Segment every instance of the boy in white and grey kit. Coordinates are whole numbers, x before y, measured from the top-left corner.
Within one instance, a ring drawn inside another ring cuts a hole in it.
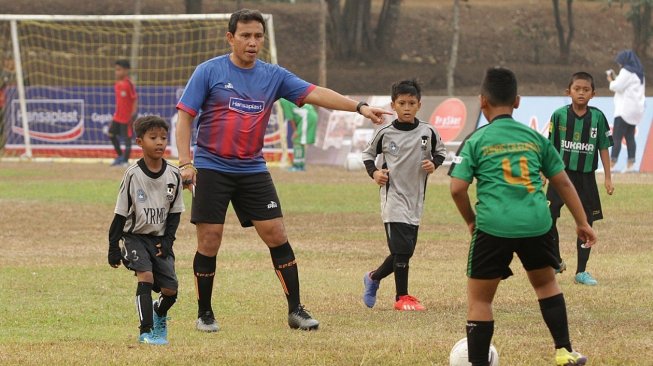
[[[394,272],[396,290],[395,309],[403,311],[426,310],[418,299],[408,294],[408,277],[409,261],[413,254],[415,248],[420,220],[422,215],[428,176],[441,166],[446,156],[446,150],[437,131],[430,124],[417,119],[416,115],[421,106],[421,88],[415,80],[406,80],[392,85],[392,107],[398,117],[390,124],[376,131],[373,139],[363,153],[363,160],[369,175],[381,186],[380,190],[381,208],[390,254],[377,269],[365,274],[363,301],[370,309],[375,305],[377,292],[381,280]],[[381,169],[377,168],[375,161],[379,154],[383,156]]]
[[[143,158],[127,169],[122,181],[115,209],[115,215],[109,231],[108,263],[116,269],[122,261],[127,268],[134,271],[138,281],[136,295],[136,302],[140,323],[140,331],[139,342],[157,345],[167,345],[167,312],[177,299],[178,280],[175,271],[173,245],[181,214],[184,210],[181,176],[178,168],[170,164],[163,159],[167,143],[168,124],[156,115],[139,118],[135,123],[136,141],[143,151]],[[151,294],[153,290],[161,293],[159,299],[153,303]],[[120,240],[124,242],[122,250],[119,245]]]

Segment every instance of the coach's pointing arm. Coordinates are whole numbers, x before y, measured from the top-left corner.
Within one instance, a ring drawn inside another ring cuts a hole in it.
[[[320,106],[324,108],[331,109],[354,112],[358,112],[365,117],[370,119],[374,124],[383,124],[383,115],[392,115],[392,113],[383,109],[369,106],[365,103],[360,103],[344,96],[339,93],[327,88],[317,86],[304,98],[304,103],[306,103]]]

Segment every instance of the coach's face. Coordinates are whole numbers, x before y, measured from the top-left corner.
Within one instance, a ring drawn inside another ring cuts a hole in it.
[[[264,34],[263,25],[256,21],[251,21],[247,22],[238,22],[237,25],[235,34],[228,32],[226,36],[229,43],[232,49],[231,61],[241,68],[249,68],[253,67],[257,58],[257,55],[264,42]]]

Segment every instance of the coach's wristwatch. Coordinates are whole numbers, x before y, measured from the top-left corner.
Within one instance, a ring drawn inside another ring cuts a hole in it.
[[[369,104],[365,102],[362,101],[357,104],[356,109],[357,113],[361,114],[361,108],[364,106],[369,106]]]

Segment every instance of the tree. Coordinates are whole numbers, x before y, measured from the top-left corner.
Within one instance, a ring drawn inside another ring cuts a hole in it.
[[[326,0],[329,16],[328,26],[330,31],[330,45],[332,50],[337,58],[346,59],[356,58],[361,59],[383,52],[389,48],[398,23],[401,0],[384,0],[375,31],[371,24],[371,0],[344,0],[344,5],[338,0]]]
[[[559,53],[559,61],[565,63],[569,63],[570,58],[571,44],[575,30],[573,16],[573,0],[566,0],[567,8],[567,32],[565,36],[565,30],[561,18],[559,0],[552,0],[553,6],[553,13],[555,21],[555,25],[558,37]]]
[[[447,67],[447,92],[449,96],[454,96],[454,82],[455,70],[457,62],[460,30],[459,22],[460,4],[460,0],[453,0],[453,17],[452,21],[453,25],[453,33],[451,51],[449,63]]]
[[[385,50],[392,40],[394,33],[399,21],[401,2],[401,0],[384,0],[376,29],[376,46],[378,50]]]
[[[185,9],[187,14],[198,14],[202,13],[202,0],[184,0],[185,4]]]
[[[633,29],[633,50],[639,55],[645,58],[648,48],[649,42],[651,38],[651,18],[652,0],[640,0],[638,1],[631,1],[631,5],[629,13],[626,15],[631,24]]]
[[[651,16],[653,4],[653,0],[621,0],[620,3],[623,8],[626,3],[630,5],[629,11],[626,14],[626,18],[631,24],[633,31],[633,38],[632,49],[641,57],[645,57],[646,55],[653,31],[651,27]],[[613,0],[608,0],[608,4],[612,4]]]

